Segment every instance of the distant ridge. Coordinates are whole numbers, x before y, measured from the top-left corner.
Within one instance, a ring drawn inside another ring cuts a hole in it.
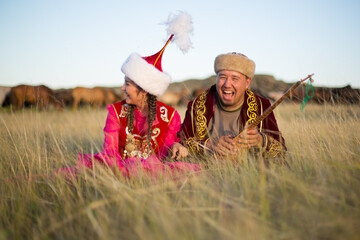
[[[258,74],[260,75],[255,75],[253,80],[252,80],[250,85],[250,89],[256,93],[264,97],[271,98],[268,93],[281,93],[287,90],[292,84],[286,83],[280,80],[276,80],[273,75]],[[187,89],[189,93],[193,93],[195,90],[209,87],[216,83],[216,74],[204,79],[190,79],[180,82],[175,82],[170,84],[168,91],[175,92],[181,92],[184,88]]]
[[[189,90],[189,92],[192,92],[197,89],[210,87],[212,85],[216,83],[216,76],[214,75],[204,79],[189,79],[181,82],[177,82],[171,83],[168,89],[170,91],[175,91],[173,92],[180,91],[184,88]]]
[[[203,79],[190,79],[179,82],[175,82],[171,83],[165,93],[157,99],[171,106],[181,105],[185,105],[212,85],[216,83],[216,74]],[[310,101],[315,103],[348,104],[360,104],[360,89],[354,89],[349,85],[342,87],[338,87],[334,88],[330,87],[319,87],[314,85],[313,88],[315,92]],[[256,74],[252,80],[249,88],[255,93],[272,101],[279,99],[294,83],[287,83],[281,80],[277,80],[274,76],[265,74]],[[306,87],[303,85],[294,90],[285,101],[300,102],[306,97]],[[0,106],[4,105],[8,100],[11,87],[0,86]],[[119,96],[123,96],[122,86],[118,86],[108,87],[100,87],[105,90],[110,90]],[[71,97],[71,92],[73,88],[53,89],[59,96],[65,92]],[[311,95],[311,90],[307,93]]]

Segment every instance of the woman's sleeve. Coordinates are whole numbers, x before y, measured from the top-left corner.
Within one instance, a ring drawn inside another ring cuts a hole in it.
[[[120,127],[118,119],[114,109],[112,105],[108,105],[107,108],[109,112],[108,113],[104,129],[104,136],[105,134],[103,148],[101,152],[94,155],[88,154],[78,154],[78,158],[79,162],[78,164],[83,165],[90,167],[92,166],[92,160],[94,159],[101,163],[111,166],[113,166],[117,163],[121,162],[121,156],[118,150],[118,144]]]
[[[108,113],[104,129],[104,137],[103,152],[105,151],[109,153],[113,153],[112,156],[115,153],[118,153],[118,145],[120,126],[119,121],[115,111],[112,105],[109,105],[108,107],[107,105]]]
[[[168,151],[174,143],[175,142],[180,142],[180,140],[177,136],[177,134],[180,130],[181,124],[181,118],[178,112],[175,109],[174,115],[169,124],[165,135],[163,143],[159,149],[158,154],[159,159],[162,159],[166,157],[168,152]]]

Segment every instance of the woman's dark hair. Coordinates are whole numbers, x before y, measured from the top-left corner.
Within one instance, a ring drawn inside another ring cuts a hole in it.
[[[148,146],[151,146],[152,124],[156,117],[157,98],[156,96],[149,93],[148,92],[148,97],[147,102],[149,110],[148,121],[148,129],[147,138]],[[130,133],[132,133],[134,125],[134,121],[135,105],[130,105],[128,106],[127,117],[127,126]],[[136,85],[138,94],[139,94],[141,90],[144,90],[142,88],[134,83],[133,83],[135,87]]]

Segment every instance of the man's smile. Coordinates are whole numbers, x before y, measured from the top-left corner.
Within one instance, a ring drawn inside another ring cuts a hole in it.
[[[233,97],[235,93],[233,90],[222,90],[223,99],[226,100],[231,100]]]

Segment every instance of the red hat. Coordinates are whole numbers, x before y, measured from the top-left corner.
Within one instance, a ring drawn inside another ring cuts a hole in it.
[[[174,39],[179,48],[185,53],[191,46],[190,38],[187,33],[191,33],[193,29],[191,25],[192,24],[190,15],[181,11],[180,14],[174,16],[170,16],[167,23],[168,27],[167,31],[170,36],[163,48],[154,55],[143,57],[136,53],[132,53],[123,64],[121,69],[124,74],[138,85],[144,90],[155,96],[161,96],[167,89],[171,81],[171,76],[162,70],[162,59],[163,53],[168,44]]]

